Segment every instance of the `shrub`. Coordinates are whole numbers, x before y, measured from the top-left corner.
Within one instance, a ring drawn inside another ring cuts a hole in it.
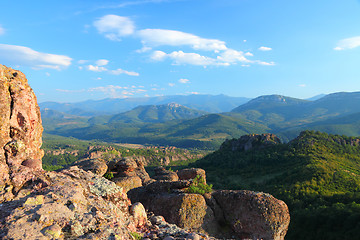
[[[193,179],[193,181],[189,187],[186,192],[188,193],[192,193],[204,195],[206,193],[210,193],[212,190],[213,185],[211,183],[210,185],[206,184],[202,176],[198,175]]]

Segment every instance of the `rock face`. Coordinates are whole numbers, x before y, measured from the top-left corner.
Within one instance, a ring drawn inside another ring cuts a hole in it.
[[[270,146],[281,143],[281,141],[276,135],[272,134],[248,134],[250,135],[245,135],[241,137],[238,139],[227,140],[221,145],[220,149],[228,148],[232,151],[247,151],[253,149],[266,148],[264,147]]]
[[[41,159],[44,152],[40,149],[42,142],[42,126],[40,113],[35,94],[28,84],[25,75],[19,71],[0,65],[0,158],[0,202],[13,198],[13,194],[17,192],[26,182],[36,177],[42,169],[42,164]]]

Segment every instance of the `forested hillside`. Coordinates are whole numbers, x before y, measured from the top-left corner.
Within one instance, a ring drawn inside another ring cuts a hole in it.
[[[287,203],[292,217],[287,239],[357,239],[360,233],[360,138],[341,136],[311,131],[304,131],[294,140],[286,144],[272,144],[265,147],[259,142],[246,151],[243,149],[233,148],[239,144],[238,139],[226,141],[219,150],[194,163],[193,166],[204,168],[207,173],[209,182],[213,184],[215,188],[240,189],[249,189],[268,192]]]

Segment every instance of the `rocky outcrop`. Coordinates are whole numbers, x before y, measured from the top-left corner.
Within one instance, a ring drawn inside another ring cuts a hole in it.
[[[42,142],[41,136],[43,130],[41,120],[40,113],[35,94],[28,84],[25,75],[19,71],[0,65],[0,159],[0,202],[12,199],[25,183],[35,178],[42,172],[42,164],[41,159],[44,152],[40,149]]]
[[[230,227],[235,235],[242,239],[284,239],[289,221],[289,213],[285,204],[268,194],[245,191],[216,191],[211,194],[189,194],[186,190],[193,183],[193,178],[199,175],[205,179],[205,172],[200,169],[190,169],[174,172],[158,168],[157,175],[158,181],[151,180],[141,161],[125,158],[112,162],[109,166],[108,173],[113,173],[116,184],[102,177],[107,168],[100,159],[87,159],[59,172],[45,172],[42,168],[41,158],[44,153],[40,150],[42,129],[39,109],[36,102],[36,98],[25,77],[21,72],[0,65],[0,200],[0,239],[8,240],[29,239],[134,239],[133,235],[140,234],[147,238],[154,239],[200,239],[200,235],[186,231],[193,230],[208,233],[222,237],[221,225]],[[127,189],[120,186],[119,181],[137,178],[142,187],[132,189],[126,194]],[[149,223],[144,207],[156,214],[166,217],[155,216]],[[251,142],[252,147],[258,146],[256,140]],[[128,195],[133,202],[139,202],[131,205]],[[201,238],[210,239],[205,234]]]
[[[112,182],[89,171],[85,171],[74,166],[59,172],[45,172],[42,168],[41,158],[44,153],[40,150],[41,142],[42,128],[39,108],[36,102],[36,98],[25,77],[21,72],[0,65],[0,181],[0,239],[84,239],[132,239],[131,232],[147,231],[148,221],[146,220],[139,204],[133,208],[132,215],[129,210],[131,203],[123,189]]]
[[[154,174],[153,179],[158,180],[174,181],[178,181],[179,179],[178,174],[174,172],[169,170],[167,170],[163,167],[156,167],[158,168],[154,169],[155,175]]]
[[[284,239],[290,222],[290,217],[287,205],[282,201],[275,198],[269,194],[250,191],[240,191],[222,190],[220,191],[215,191],[212,195],[222,211],[225,220],[230,226],[239,238],[244,239],[270,239],[279,240]]]
[[[71,165],[73,166],[77,166],[82,169],[86,171],[90,171],[97,175],[102,176],[107,172],[108,168],[107,164],[106,163],[103,159],[99,158],[95,159],[83,159],[76,161]]]
[[[179,170],[176,172],[178,176],[179,180],[188,180],[196,178],[198,176],[199,176],[203,179],[205,184],[206,184],[206,175],[205,170],[204,170],[200,168],[187,168],[189,169],[185,169]]]
[[[25,190],[12,201],[3,203],[0,211],[1,227],[0,239],[49,239],[48,237],[56,239],[71,238],[88,238],[108,239],[112,236],[117,236],[121,239],[131,239],[129,229],[136,229],[135,223],[128,211],[130,203],[122,188],[109,181],[90,172],[86,172],[76,167],[72,167],[59,173],[49,172],[44,175],[47,187],[42,187],[35,191],[34,188]]]
[[[242,136],[238,139],[236,139],[226,140],[220,147],[220,149],[228,149],[232,151],[247,151],[253,149],[259,149],[281,143],[281,141],[276,135],[268,133],[264,134],[251,134]]]
[[[283,239],[287,231],[290,220],[288,208],[284,202],[275,198],[269,194],[250,191],[237,191],[223,190],[215,191],[203,195],[197,194],[188,194],[187,190],[191,184],[192,179],[187,180],[173,181],[160,180],[139,188],[132,189],[128,193],[129,198],[133,201],[140,201],[148,210],[164,217],[167,221],[185,229],[199,232],[203,232],[219,238],[228,238],[235,236],[240,239],[274,239],[278,240]],[[192,172],[195,177],[203,171],[196,169],[184,169],[183,172],[187,173]]]
[[[151,180],[143,165],[142,161],[135,158],[130,158],[127,157],[113,161],[108,164],[109,170],[113,175],[112,181],[118,185],[124,188],[126,192],[134,188],[140,187],[147,183],[151,182]]]

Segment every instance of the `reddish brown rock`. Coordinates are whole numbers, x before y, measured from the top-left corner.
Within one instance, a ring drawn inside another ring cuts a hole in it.
[[[108,168],[108,167],[104,160],[99,158],[95,159],[85,159],[79,160],[75,162],[71,165],[76,166],[86,171],[90,171],[97,175],[102,176],[107,172]]]
[[[135,188],[140,187],[142,186],[142,182],[139,176],[133,175],[135,176],[119,177],[111,179],[115,184],[121,187],[127,192],[132,189]]]
[[[205,185],[206,183],[206,175],[205,170],[204,170],[200,168],[191,168],[187,169],[183,169],[176,172],[179,178],[179,180],[190,180],[196,178],[198,176],[202,177],[204,181]]]
[[[223,212],[225,219],[240,239],[268,239],[281,240],[285,237],[290,221],[289,211],[287,205],[282,201],[275,198],[269,194],[244,190],[242,191],[221,190],[213,193],[213,197],[219,205]]]
[[[12,194],[18,192],[27,181],[35,179],[42,167],[41,159],[44,152],[40,149],[42,142],[42,128],[40,112],[34,92],[30,87],[24,74],[19,71],[0,65],[0,158],[0,202],[13,198]]]
[[[179,179],[178,175],[174,172],[169,170],[167,170],[163,167],[159,167],[154,170],[155,172],[155,176],[153,176],[153,179],[157,180],[174,181],[178,181]]]
[[[128,227],[135,225],[134,217],[130,215],[129,210],[130,202],[123,190],[110,181],[92,173],[83,171],[76,166],[58,173],[54,172],[48,172],[43,175],[47,181],[48,186],[41,188],[36,191],[29,189],[30,195],[18,196],[12,201],[2,203],[0,210],[0,239],[13,239],[17,240],[24,239],[57,239],[74,239],[131,239]]]
[[[150,179],[150,178],[144,167],[143,162],[136,158],[126,157],[125,158],[119,159],[108,164],[109,172],[113,172],[114,178],[120,178],[136,176],[140,178],[142,183],[142,184],[146,184]]]

